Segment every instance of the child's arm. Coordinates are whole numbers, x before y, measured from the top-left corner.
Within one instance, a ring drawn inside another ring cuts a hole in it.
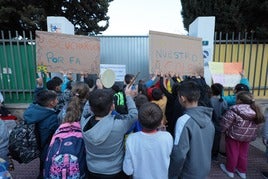
[[[127,106],[128,110],[128,114],[124,115],[123,116],[124,120],[121,120],[123,125],[122,127],[123,127],[125,131],[124,133],[128,132],[127,131],[136,120],[137,120],[138,116],[138,112],[134,101],[133,98],[136,94],[136,91],[133,91],[129,85],[127,85],[125,89],[126,101]]]
[[[40,77],[36,79],[37,85],[36,83],[36,87],[34,91],[34,96],[33,103],[36,103],[36,96],[40,91],[45,90],[45,88],[43,84],[43,79],[44,78]]]
[[[241,72],[240,73],[241,76],[240,83],[245,85],[248,86],[249,90],[250,88],[250,86],[248,78],[247,79],[244,75],[244,70]]]
[[[179,120],[177,120],[182,122],[177,122],[176,127],[176,129],[178,129],[175,134],[174,143],[174,144],[170,158],[169,175],[169,179],[174,179],[179,177],[182,170],[188,153],[190,149],[190,142],[189,135],[187,130],[183,130],[183,128],[182,127],[180,131],[178,126],[183,125],[184,118],[179,118]]]
[[[126,150],[123,163],[123,170],[126,174],[127,175],[133,175],[134,171],[133,163],[130,152],[129,147],[130,143],[129,145],[129,141],[127,138],[126,145]]]
[[[236,117],[235,118],[235,114],[232,110],[228,110],[223,116],[221,120],[221,124],[220,122],[221,128],[222,126],[221,132],[225,132],[229,129]]]

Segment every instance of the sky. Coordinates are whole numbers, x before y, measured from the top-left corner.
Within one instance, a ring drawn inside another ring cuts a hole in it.
[[[184,29],[181,14],[181,5],[179,0],[115,0],[110,3],[108,11],[108,16],[110,17],[108,29],[102,35],[148,35],[150,30],[178,34],[185,35],[188,33]]]

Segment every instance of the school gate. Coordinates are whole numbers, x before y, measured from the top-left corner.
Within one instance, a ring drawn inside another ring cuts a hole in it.
[[[0,89],[5,99],[5,103],[31,103],[36,82],[36,49],[34,36],[33,32],[24,32],[21,37],[17,32],[13,33],[9,31],[8,36],[4,36],[4,32],[1,30],[0,49]],[[267,40],[263,41],[258,41],[254,40],[254,34],[241,33],[235,34],[234,33],[228,34],[229,33],[224,34],[215,32],[214,51],[213,61],[218,62],[242,62],[245,73],[250,82],[254,96],[258,99],[268,99],[268,53]],[[148,79],[149,75],[149,36],[98,36],[100,39],[100,64],[126,64],[126,72],[134,74],[140,71],[139,79]],[[226,89],[226,93],[232,93],[232,88]],[[222,40],[223,37],[231,40]]]

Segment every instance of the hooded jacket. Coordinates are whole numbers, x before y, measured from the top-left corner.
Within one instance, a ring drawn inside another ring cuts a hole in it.
[[[199,106],[192,108],[187,108],[184,115],[180,117],[177,121],[175,131],[175,137],[173,149],[172,151],[169,169],[169,178],[171,179],[181,177],[179,178],[192,179],[201,179],[206,178],[209,174],[211,167],[211,151],[213,143],[215,129],[213,124],[211,120],[212,114],[213,109],[207,107]]]
[[[32,124],[34,123],[36,124],[40,139],[41,148],[42,148],[47,144],[49,144],[50,140],[50,139],[58,127],[59,126],[57,118],[57,114],[53,108],[49,108],[41,106],[37,104],[31,104],[26,110],[23,115],[24,119],[28,124]]]
[[[254,120],[256,116],[256,112],[247,104],[238,104],[233,106],[224,114],[224,115],[221,122],[222,130],[222,132],[225,132],[225,134],[233,139],[244,142],[249,142],[255,140],[257,136],[258,125],[254,122]]]
[[[87,155],[86,154],[87,162],[87,166],[90,172],[109,175],[116,174],[122,171],[124,152],[124,136],[128,130],[137,119],[138,112],[136,108],[135,104],[133,100],[130,96],[126,96],[126,100],[128,109],[128,114],[124,115],[116,115],[109,114],[105,116],[94,125],[90,127],[87,125],[89,121],[96,117],[93,115],[86,119],[82,116],[81,123],[82,131],[86,149]]]

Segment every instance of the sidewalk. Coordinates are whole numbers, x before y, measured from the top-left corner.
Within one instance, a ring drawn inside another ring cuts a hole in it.
[[[264,152],[254,146],[256,144],[252,144],[250,147],[249,154],[248,165],[247,178],[250,179],[260,179],[264,178],[260,175],[262,174],[259,172],[264,170],[268,171],[268,164],[264,155]],[[38,176],[39,166],[39,159],[37,159],[27,164],[18,164],[15,160],[14,162],[15,166],[15,170],[11,172],[11,176],[12,175],[14,179],[34,179]],[[219,162],[212,162],[212,166],[210,174],[208,178],[209,179],[228,179],[228,178],[221,170],[219,166],[220,163],[224,163],[225,162],[225,158],[224,157],[220,157]],[[237,175],[235,175],[235,179],[237,179],[240,177]],[[259,142],[261,141],[257,141],[257,143]]]
[[[260,139],[256,139],[258,140],[252,143],[251,143],[249,151],[248,166],[247,175],[247,179],[263,179],[262,174],[261,176],[261,171],[268,171],[268,165],[267,160],[265,157],[263,149],[264,149],[264,146],[260,149],[255,146],[260,146]],[[224,174],[219,167],[220,163],[225,163],[225,157],[220,157],[218,162],[212,162],[212,168],[208,179],[228,179],[227,175]],[[234,179],[238,179],[240,178],[236,173]]]

